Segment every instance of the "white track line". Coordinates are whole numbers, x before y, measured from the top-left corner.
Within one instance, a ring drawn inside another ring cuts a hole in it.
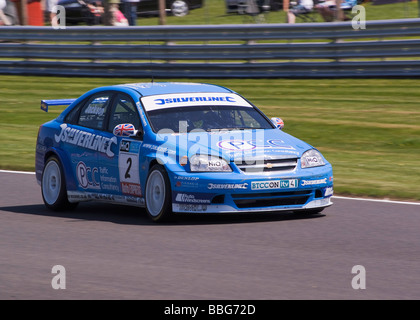
[[[36,173],[34,172],[18,171],[4,170],[0,170],[0,173],[10,173],[25,174],[30,174],[34,175]]]
[[[381,199],[361,198],[348,197],[340,196],[333,196],[333,198],[340,199],[350,200],[361,201],[380,202],[385,203],[399,204],[412,205],[420,205],[420,202],[413,202],[397,201],[385,199]],[[33,175],[36,173],[34,172],[18,171],[4,170],[0,170],[0,173],[10,173],[25,174],[29,174]]]
[[[333,196],[333,198],[340,199],[352,200],[361,201],[379,202],[386,203],[400,204],[413,205],[420,205],[420,202],[413,202],[397,201],[385,199],[380,199],[362,198],[347,197],[339,196]]]

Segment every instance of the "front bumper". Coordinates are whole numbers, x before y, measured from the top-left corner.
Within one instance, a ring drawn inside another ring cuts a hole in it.
[[[230,173],[175,173],[170,176],[172,191],[172,212],[225,213],[286,211],[323,208],[332,205],[331,198],[333,194],[333,174],[331,164],[320,167],[298,170],[284,174],[239,174],[234,172]]]

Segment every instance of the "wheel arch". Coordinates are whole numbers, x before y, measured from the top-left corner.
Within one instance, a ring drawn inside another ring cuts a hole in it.
[[[155,164],[159,164],[158,160],[155,158],[151,160],[149,164],[148,171],[150,171],[150,170]]]
[[[150,164],[147,180],[145,186],[145,190],[144,194],[145,200],[145,206],[149,217],[155,222],[160,222],[169,220],[172,213],[172,195],[171,180],[168,174],[167,168],[156,159],[153,159]],[[164,181],[163,184],[159,183],[156,183],[155,172],[159,172]],[[165,191],[164,197],[156,202],[154,194],[162,194],[162,186]],[[154,211],[157,209],[155,206],[157,202],[159,206],[158,211]],[[155,192],[155,186],[159,186],[158,189],[159,191]],[[149,182],[150,181],[151,186],[149,189]],[[149,198],[149,193],[151,195]]]
[[[44,168],[47,161],[50,157],[55,156],[60,162],[64,175],[67,190],[73,190],[77,189],[77,184],[74,178],[73,172],[69,158],[66,156],[65,152],[57,148],[51,148],[45,152],[44,159]]]

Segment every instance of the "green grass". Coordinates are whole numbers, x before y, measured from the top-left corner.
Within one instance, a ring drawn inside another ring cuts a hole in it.
[[[420,190],[418,178],[420,174],[419,160],[420,156],[420,79],[387,79],[292,80],[288,79],[258,80],[202,80],[195,81],[210,82],[229,87],[244,95],[258,106],[269,116],[280,116],[286,121],[285,131],[318,147],[333,165],[335,190],[340,194],[420,200]],[[34,152],[38,126],[58,115],[63,109],[54,106],[48,114],[39,109],[40,99],[68,98],[77,97],[90,89],[103,85],[133,82],[149,81],[149,79],[118,79],[0,76],[0,168],[34,171]],[[231,24],[256,23],[255,19],[249,16],[226,13],[224,0],[206,0],[203,8],[191,11],[186,17],[167,17],[166,25]],[[410,2],[375,6],[365,2],[367,20],[414,18],[420,16],[417,0]],[[287,20],[283,11],[266,13],[264,23],[282,23]],[[138,25],[158,25],[158,17],[142,18],[138,18]],[[323,21],[318,14],[317,21]]]
[[[420,140],[420,79],[340,79],[296,80],[284,79],[262,80],[243,79],[237,80],[215,80],[201,79],[196,82],[209,82],[229,87],[242,94],[258,106],[269,116],[281,116],[285,122],[285,131],[319,148],[332,164],[334,169],[335,192],[340,194],[420,200],[419,176]],[[116,79],[0,76],[0,169],[34,170],[34,152],[37,132],[39,125],[54,118],[61,112],[62,108],[52,107],[48,114],[39,109],[40,99],[68,98],[77,97],[90,89],[103,85],[148,81],[151,79]],[[178,81],[190,81],[185,79],[172,79]]]

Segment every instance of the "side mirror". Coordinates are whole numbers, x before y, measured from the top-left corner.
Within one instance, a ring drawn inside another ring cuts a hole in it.
[[[120,137],[131,137],[136,136],[140,133],[139,131],[141,130],[136,130],[133,124],[128,123],[126,124],[119,124],[114,127],[113,132],[114,135]]]
[[[281,130],[283,129],[284,125],[284,121],[280,118],[276,117],[272,117],[271,120],[276,127]]]

